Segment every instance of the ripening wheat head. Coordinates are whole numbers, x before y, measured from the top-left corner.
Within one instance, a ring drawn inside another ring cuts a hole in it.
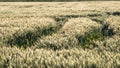
[[[105,22],[107,22],[105,23],[109,25],[109,28],[114,30],[114,32],[120,34],[120,17],[116,16],[111,16],[113,17],[109,17]]]
[[[69,19],[67,23],[65,24],[61,30],[62,31],[64,31],[66,35],[74,35],[78,34],[82,35],[86,34],[84,33],[87,32],[93,29],[94,28],[98,28],[102,26],[96,22],[95,22],[88,18],[71,18],[73,19]]]

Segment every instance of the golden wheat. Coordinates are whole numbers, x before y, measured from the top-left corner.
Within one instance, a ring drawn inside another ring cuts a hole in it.
[[[8,2],[1,2],[0,5],[0,68],[54,68],[119,68],[120,66],[120,53],[119,55],[120,49],[120,17],[120,2],[118,1],[113,1],[107,2],[109,1],[100,2],[102,1],[93,2],[89,2],[85,1],[87,2],[51,2],[53,3],[47,2],[16,2],[12,3]],[[80,44],[83,43],[84,45]],[[87,44],[87,47],[83,47],[86,46]],[[84,41],[82,42],[79,41]],[[91,47],[92,44],[92,49]]]

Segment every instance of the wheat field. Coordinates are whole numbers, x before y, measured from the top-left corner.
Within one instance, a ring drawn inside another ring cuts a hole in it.
[[[0,2],[0,68],[120,68],[120,2],[118,1],[85,1],[81,2]]]

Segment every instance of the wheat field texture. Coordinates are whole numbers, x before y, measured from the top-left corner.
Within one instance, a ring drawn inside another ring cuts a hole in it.
[[[118,1],[88,1],[82,2],[0,2],[0,68],[120,68],[120,2]]]

